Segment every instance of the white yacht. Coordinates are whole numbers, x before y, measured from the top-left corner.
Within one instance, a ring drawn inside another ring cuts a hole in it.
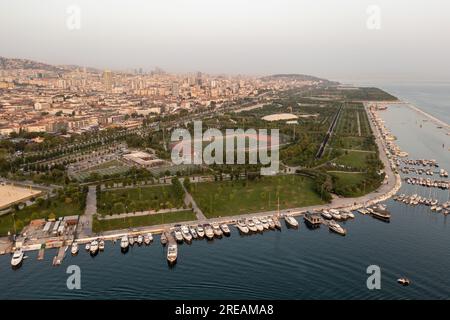
[[[141,235],[140,234],[137,238],[137,242],[139,246],[143,244],[143,236]]]
[[[197,225],[197,226],[196,230],[199,237],[202,238],[205,236],[205,231],[202,225],[201,224]]]
[[[192,241],[192,236],[190,232],[189,233],[189,229],[186,225],[182,225],[184,226],[181,226],[181,230],[182,236],[183,237],[185,241],[189,242]]]
[[[247,226],[249,230],[253,232],[257,232],[258,230],[253,220],[252,219],[248,219],[247,222]]]
[[[104,251],[105,247],[105,244],[104,240],[100,240],[99,243],[99,245],[98,246],[100,251]]]
[[[284,217],[286,224],[290,227],[297,228],[298,226],[298,222],[294,217],[290,216],[286,216]]]
[[[71,254],[75,256],[76,255],[77,255],[79,250],[78,243],[74,241],[71,246]]]
[[[269,229],[269,224],[266,218],[265,217],[261,217],[263,218],[260,218],[260,221],[264,229],[267,229],[265,230]]]
[[[132,237],[131,235],[128,240],[129,241],[129,245],[133,246],[135,242],[134,239],[133,235]]]
[[[168,240],[166,235],[165,232],[163,232],[160,237],[160,241],[163,246],[165,246],[167,244]]]
[[[180,229],[178,228],[177,227],[174,231],[174,234],[176,241],[180,243],[183,242],[183,235]]]
[[[220,228],[219,224],[215,223],[213,223],[212,226],[213,231],[215,236],[220,238],[221,236],[222,238],[223,232]]]
[[[144,235],[144,242],[147,246],[148,245],[153,241],[153,237],[152,233],[146,233],[148,234]]]
[[[213,239],[214,237],[214,232],[212,226],[209,224],[205,224],[204,226],[205,234],[208,239]]]
[[[128,250],[129,246],[129,241],[127,236],[125,234],[121,239],[120,246],[122,251]]]
[[[346,236],[346,230],[336,222],[333,220],[332,219],[329,223],[329,229],[332,231],[344,236],[345,234]]]
[[[328,220],[331,220],[333,218],[331,214],[327,211],[329,210],[323,210],[321,213],[322,217]]]
[[[352,219],[356,218],[354,217],[356,216],[352,213],[354,212],[348,212],[348,217]]]
[[[11,260],[11,265],[13,268],[17,268],[21,266],[22,263],[24,258],[24,254],[22,250],[23,249],[17,249],[14,253]]]
[[[249,230],[247,226],[243,220],[239,220],[236,225],[236,226],[240,232],[244,234],[248,234]]]
[[[222,223],[221,225],[220,223],[220,227],[224,235],[229,236],[230,234],[231,233],[229,228],[227,224],[226,223]]]
[[[90,243],[86,243],[85,248],[86,251],[90,251]]]
[[[263,225],[259,219],[255,217],[252,218],[257,229],[257,231],[262,231],[264,230],[264,226]]]
[[[193,238],[196,239],[198,238],[198,235],[196,230],[195,227],[191,226],[189,226],[189,230]]]
[[[90,254],[93,255],[97,254],[99,249],[99,244],[97,240],[93,240],[90,245]]]
[[[173,264],[176,262],[177,258],[177,245],[175,244],[171,244],[168,246],[167,255],[167,259],[168,263]]]

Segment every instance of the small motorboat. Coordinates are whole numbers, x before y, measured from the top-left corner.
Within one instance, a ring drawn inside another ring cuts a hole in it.
[[[128,240],[129,241],[129,245],[133,246],[135,242],[134,239],[134,237],[130,236]]]
[[[229,236],[230,234],[230,230],[227,224],[224,223],[220,225],[220,228],[225,236]]]
[[[252,220],[253,220],[257,230],[258,231],[262,232],[264,230],[264,226],[263,225],[259,219],[255,217],[253,217]]]
[[[281,224],[278,218],[274,216],[273,220],[275,225],[275,229],[276,228],[279,230],[281,230]]]
[[[90,245],[90,254],[92,255],[96,255],[98,253],[99,247],[99,242],[97,240],[93,240]]]
[[[326,210],[323,210],[321,213],[322,217],[328,220],[331,220],[333,218],[331,214]]]
[[[269,228],[273,230],[275,229],[275,224],[272,218],[270,217],[266,219],[268,220],[267,221],[269,225]]]
[[[183,241],[183,235],[180,229],[178,228],[177,227],[174,231],[174,235],[176,240],[178,243],[182,243]]]
[[[140,234],[137,238],[137,242],[140,247],[143,243],[143,236],[141,235]]]
[[[86,251],[90,251],[90,243],[86,243],[85,248]]]
[[[205,236],[205,232],[203,226],[199,224],[196,229],[198,237],[203,238]]]
[[[267,229],[265,230],[269,229],[269,224],[266,218],[264,217],[263,216],[260,220],[261,223],[264,229]]]
[[[215,223],[213,223],[212,226],[213,231],[215,236],[219,238],[221,238],[223,234],[223,232],[220,227],[219,224]]]
[[[397,278],[397,282],[402,285],[405,286],[406,286],[410,285],[411,281],[407,278],[403,277],[398,279]]]
[[[214,238],[214,234],[215,234],[213,229],[211,225],[209,224],[204,224],[204,226],[205,234],[208,239],[208,240],[212,240]]]
[[[247,224],[248,229],[253,232],[257,232],[258,230],[253,220],[252,219],[248,219],[246,224]]]
[[[104,240],[100,240],[99,243],[99,245],[98,246],[100,251],[104,251],[105,247],[105,244]]]
[[[121,251],[125,252],[126,251],[128,250],[129,246],[129,241],[127,236],[125,234],[121,239],[120,245],[121,249]]]
[[[182,237],[183,237],[186,242],[191,242],[193,237],[192,236],[190,232],[188,227],[185,225],[184,224],[181,228]]]
[[[236,225],[236,226],[241,233],[244,234],[248,234],[249,230],[247,226],[243,220],[239,220]]]
[[[346,234],[346,229],[341,226],[336,222],[333,220],[332,219],[329,223],[329,229],[334,232],[343,236],[347,235]]]
[[[297,228],[298,226],[298,222],[294,217],[290,216],[285,216],[284,218],[286,223],[288,227]]]
[[[194,239],[197,239],[198,237],[197,231],[196,231],[195,227],[191,226],[189,226],[189,231]]]

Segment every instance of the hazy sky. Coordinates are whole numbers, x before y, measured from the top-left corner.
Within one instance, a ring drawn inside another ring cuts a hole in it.
[[[334,79],[371,79],[377,78],[450,80],[450,0],[389,0],[385,1],[345,0],[111,0],[0,0],[0,56],[27,58],[55,64],[75,64],[114,69],[141,68],[149,70],[156,66],[171,72],[194,72],[258,74],[285,73],[306,73]],[[67,10],[72,4],[80,8],[80,29],[70,29],[67,25],[75,26]],[[379,29],[371,29],[366,25],[377,26],[376,13],[367,9],[376,4],[380,10]]]

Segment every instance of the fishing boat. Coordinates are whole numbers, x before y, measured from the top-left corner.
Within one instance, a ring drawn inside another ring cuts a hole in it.
[[[143,243],[143,236],[141,235],[140,234],[137,238],[137,243],[140,247]]]
[[[24,258],[24,254],[22,250],[23,249],[16,249],[14,253],[11,260],[11,265],[13,269],[19,268],[22,264]]]
[[[200,223],[199,226],[198,224],[196,230],[199,237],[202,238],[205,236],[205,232],[203,227]]]
[[[212,240],[214,237],[214,233],[213,229],[211,225],[207,223],[208,224],[204,224],[204,228],[205,234],[208,240]]]
[[[120,244],[121,250],[123,252],[124,252],[128,251],[129,247],[129,243],[128,236],[124,235],[125,236],[122,236]]]
[[[334,232],[341,235],[345,236],[346,234],[346,229],[345,229],[336,222],[333,220],[332,219],[329,223],[329,229]]]
[[[221,238],[223,234],[223,232],[220,228],[219,224],[215,223],[212,223],[212,228],[215,236],[219,238]]]
[[[220,224],[220,228],[225,236],[229,236],[230,234],[230,230],[227,224],[223,223],[224,224]]]
[[[397,278],[397,282],[402,285],[404,286],[408,286],[411,282],[408,278],[403,277],[398,279]]]
[[[175,244],[171,244],[168,246],[167,255],[167,260],[169,264],[173,264],[176,263],[177,259],[177,245]]]
[[[257,231],[261,231],[260,232],[264,230],[264,226],[263,225],[259,219],[255,217],[253,217],[252,220],[253,220],[256,227]]]
[[[104,240],[100,240],[98,245],[99,251],[104,251],[105,247],[105,243]]]
[[[269,224],[266,218],[265,217],[261,217],[263,218],[260,218],[260,221],[264,229],[267,229],[265,230],[269,229]]]
[[[78,243],[74,241],[71,246],[71,254],[74,256],[78,254],[79,250]]]
[[[92,255],[96,255],[98,252],[99,248],[99,244],[97,240],[93,240],[90,245],[90,254]]]
[[[249,230],[253,232],[257,232],[258,230],[255,224],[252,219],[248,219],[246,223]]]
[[[186,225],[182,225],[184,226],[181,226],[181,231],[183,239],[187,242],[191,242],[192,240],[192,236],[190,232],[189,233],[189,229]]]
[[[198,238],[198,235],[196,230],[195,227],[191,226],[189,226],[189,230],[193,238],[196,239]]]
[[[288,215],[284,216],[285,221],[287,226],[293,228],[297,228],[298,226],[298,222],[294,217],[290,216],[286,216]]]
[[[331,214],[327,211],[329,210],[323,210],[321,213],[322,217],[328,220],[331,220],[333,218]]]
[[[236,226],[241,233],[244,234],[248,234],[249,230],[244,220],[239,220],[236,225]]]
[[[180,229],[178,228],[177,227],[174,231],[174,235],[176,240],[178,243],[182,243],[183,241],[183,235]]]
[[[164,231],[161,235],[160,240],[160,241],[163,246],[167,244],[168,240],[166,235]]]

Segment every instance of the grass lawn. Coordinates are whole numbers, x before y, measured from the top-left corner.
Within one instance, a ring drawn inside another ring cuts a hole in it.
[[[299,207],[325,203],[320,198],[320,196],[314,190],[314,182],[309,178],[301,176],[291,175],[284,176],[264,177],[258,181],[237,181],[213,182],[192,184],[192,194],[197,204],[207,217],[213,217],[235,215],[262,211],[277,210],[277,194],[279,194],[280,200],[280,209]]]
[[[195,213],[189,210],[189,211],[172,212],[168,213],[134,217],[116,219],[112,220],[103,220],[93,219],[93,232],[99,232],[131,228],[142,226],[148,226],[168,223],[172,223],[184,221],[191,221],[197,219]]]
[[[338,164],[340,164],[353,167],[354,168],[362,169],[367,167],[367,158],[369,155],[373,155],[374,153],[367,152],[349,151],[348,150],[348,154],[345,154],[341,156],[334,161]]]
[[[337,172],[330,172],[328,173],[337,179],[334,184],[334,188],[342,191],[345,196],[358,197],[364,195],[373,191],[378,186],[368,185],[364,186],[360,188],[354,188],[363,182],[366,178],[366,173]]]
[[[31,206],[25,208],[15,213],[15,218],[16,222],[20,220],[23,222],[23,226],[28,225],[31,220],[42,218],[48,218],[50,213],[54,213],[56,217],[66,216],[73,215],[80,215],[84,213],[84,209],[81,209],[78,202],[66,203],[58,199],[52,199],[51,203],[49,208],[42,208],[35,204]],[[13,222],[13,218],[12,214],[8,214],[0,217],[0,235],[2,236],[7,235],[8,231],[13,232],[14,228]],[[21,230],[17,230],[18,232]]]
[[[171,185],[167,186],[153,186],[137,188],[129,188],[118,190],[106,191],[97,193],[97,210],[99,214],[114,214],[128,212],[148,210],[154,209],[155,210],[166,208],[179,208],[183,206],[183,197],[176,196]]]

